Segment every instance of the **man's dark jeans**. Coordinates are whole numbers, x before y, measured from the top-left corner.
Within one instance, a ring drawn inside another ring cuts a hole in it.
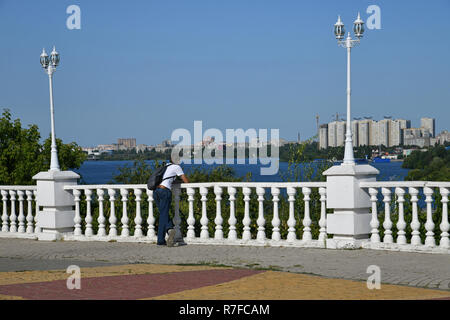
[[[172,193],[169,189],[157,188],[153,193],[156,204],[159,210],[159,220],[157,240],[157,244],[161,245],[166,244],[165,237],[166,232],[170,229],[174,228],[174,225],[172,221],[169,217],[169,211],[171,203],[172,197]]]

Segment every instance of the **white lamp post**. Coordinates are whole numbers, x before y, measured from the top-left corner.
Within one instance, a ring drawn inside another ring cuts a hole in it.
[[[58,52],[57,53],[54,46],[50,58],[47,54],[44,48],[40,58],[40,62],[42,66],[45,70],[49,77],[50,97],[50,103],[51,125],[51,154],[50,171],[59,171],[60,169],[57,153],[56,141],[55,134],[54,115],[53,94],[52,76],[55,71],[59,63],[60,59]]]
[[[354,33],[357,39],[352,39],[349,32],[346,39],[342,40],[345,34],[345,30],[344,25],[341,20],[340,16],[338,16],[338,20],[334,26],[334,32],[339,45],[347,49],[347,123],[345,145],[345,151],[343,163],[345,165],[353,165],[355,164],[353,148],[351,125],[351,76],[350,78],[351,70],[350,58],[351,56],[351,48],[360,43],[360,39],[363,35],[364,31],[364,22],[361,20],[359,12],[358,16],[354,23]]]

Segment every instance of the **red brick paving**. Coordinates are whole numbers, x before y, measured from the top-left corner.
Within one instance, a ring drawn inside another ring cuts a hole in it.
[[[66,280],[59,280],[47,282],[31,283],[7,285],[0,286],[0,294],[22,297],[26,299],[41,300],[61,300],[106,299],[111,300],[134,299],[149,298],[153,297],[185,290],[194,289],[230,281],[253,275],[264,271],[237,269],[227,269],[223,270],[213,270],[191,271],[168,273],[112,276],[88,278],[81,278],[81,289],[68,290],[66,284]]]

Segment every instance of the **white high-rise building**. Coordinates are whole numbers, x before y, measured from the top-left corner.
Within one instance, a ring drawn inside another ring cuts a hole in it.
[[[319,147],[320,149],[324,149],[328,148],[329,144],[328,143],[328,124],[321,124],[319,128]]]
[[[435,137],[435,119],[433,118],[423,117],[425,118],[421,118],[421,128],[425,129],[424,130],[424,131],[428,131],[430,136],[433,137]]]
[[[370,143],[370,131],[369,122],[372,120],[360,120],[358,124],[358,145],[360,146],[364,146],[364,145],[368,146]]]
[[[336,147],[337,145],[337,122],[335,121],[328,123],[328,146],[331,147]]]
[[[336,125],[336,139],[337,145],[335,146],[344,146],[345,142],[346,124],[346,122],[344,121],[338,121]]]
[[[385,119],[378,121],[377,125],[378,127],[378,131],[377,135],[378,145],[390,146],[389,145],[389,125],[391,120],[389,119]]]
[[[352,139],[353,145],[354,147],[359,146],[359,121],[357,120],[353,120],[352,123]]]

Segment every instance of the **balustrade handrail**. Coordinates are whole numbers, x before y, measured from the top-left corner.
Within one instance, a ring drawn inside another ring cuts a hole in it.
[[[188,183],[174,184],[182,188],[189,188],[212,187],[216,186],[227,187],[261,187],[265,188],[276,187],[280,188],[293,187],[326,187],[326,182],[205,182],[203,183]],[[100,185],[72,185],[64,186],[65,191],[66,190],[99,189],[146,189],[148,185],[144,184],[104,184]]]
[[[37,190],[37,186],[36,185],[24,186],[17,186],[11,185],[13,186],[7,185],[8,186],[2,185],[0,185],[0,190],[21,190],[25,191],[30,190],[32,191]]]
[[[360,185],[361,188],[373,188],[388,187],[386,188],[395,187],[440,187],[449,188],[450,186],[450,182],[427,181],[374,181],[372,182],[361,182]]]

